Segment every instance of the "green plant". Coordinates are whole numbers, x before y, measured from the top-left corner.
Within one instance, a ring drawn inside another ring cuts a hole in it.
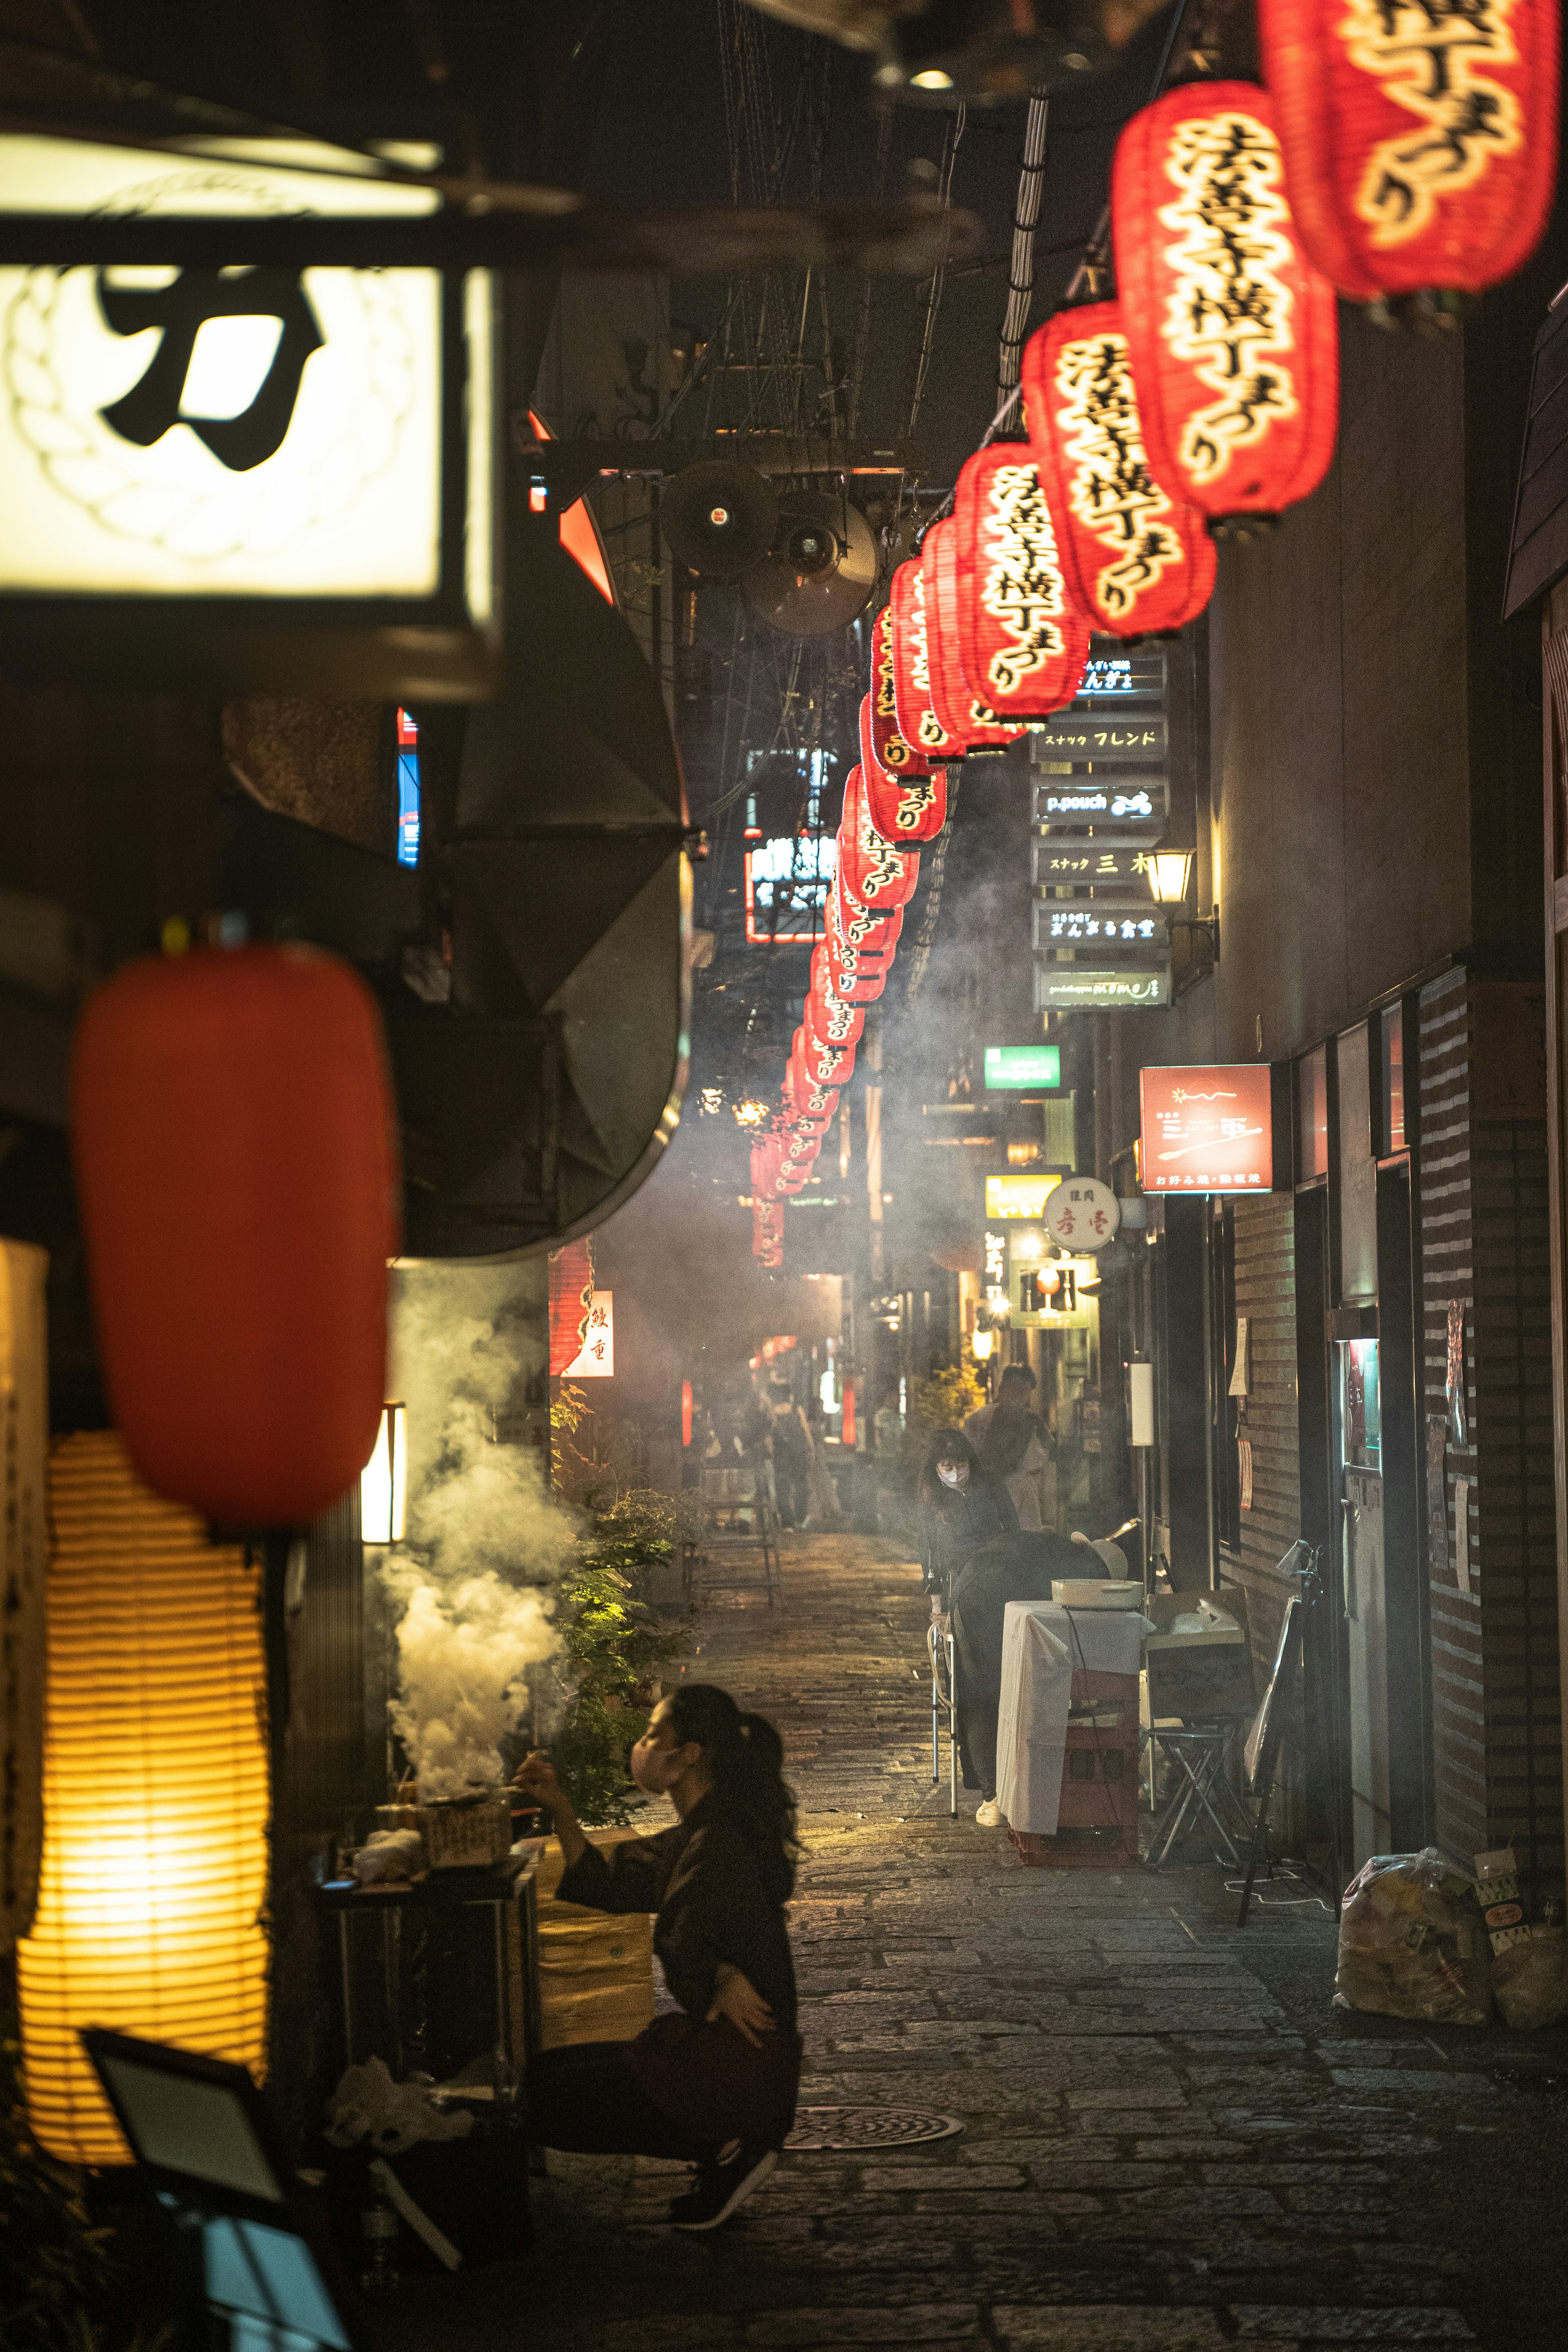
[[[689,1649],[688,1623],[663,1624],[643,1597],[650,1570],[673,1561],[692,1524],[686,1497],[635,1489],[597,1513],[567,1583],[564,1643],[578,1685],[564,1727],[551,1746],[558,1776],[580,1817],[588,1826],[623,1825],[631,1818],[626,1799],[628,1749],[643,1734],[655,1701],[658,1670]]]
[[[936,1370],[931,1376],[913,1384],[911,1398],[911,1418],[916,1426],[927,1434],[940,1429],[962,1428],[963,1421],[985,1403],[985,1393],[975,1375],[964,1365]]]

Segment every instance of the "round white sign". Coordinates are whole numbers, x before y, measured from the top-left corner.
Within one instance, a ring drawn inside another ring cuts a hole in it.
[[[1068,1176],[1052,1190],[1046,1202],[1045,1223],[1052,1239],[1060,1246],[1070,1251],[1098,1251],[1112,1241],[1121,1223],[1120,1201],[1109,1186],[1091,1177]]]

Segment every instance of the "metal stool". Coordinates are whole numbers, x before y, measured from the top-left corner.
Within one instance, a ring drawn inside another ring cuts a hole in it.
[[[1225,1776],[1225,1767],[1243,1718],[1232,1716],[1152,1727],[1148,1735],[1152,1750],[1163,1750],[1176,1768],[1176,1783],[1153,1830],[1144,1865],[1156,1869],[1165,1863],[1176,1840],[1206,1821],[1220,1860],[1231,1867],[1240,1867],[1242,1853],[1234,1839],[1239,1834],[1242,1849],[1251,1841],[1253,1822]]]

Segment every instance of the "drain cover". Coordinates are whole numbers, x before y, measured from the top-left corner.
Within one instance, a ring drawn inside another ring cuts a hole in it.
[[[959,2120],[925,2111],[891,2107],[802,2107],[797,2110],[797,2122],[784,2146],[790,2150],[875,2150],[915,2145],[942,2139],[960,2133],[965,2127]]]

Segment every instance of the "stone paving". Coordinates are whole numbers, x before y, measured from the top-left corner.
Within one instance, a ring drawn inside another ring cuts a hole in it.
[[[711,1592],[692,1669],[773,1716],[785,1734],[808,1852],[793,1915],[808,2069],[803,2105],[914,2105],[963,2119],[963,2135],[933,2146],[863,2157],[794,2153],[733,2224],[710,2237],[684,2237],[660,2225],[679,2167],[553,2156],[536,2193],[534,2259],[449,2282],[409,2281],[389,2341],[410,2346],[538,2346],[542,2352],[718,2352],[975,2342],[1018,2352],[1203,2352],[1224,2346],[1568,2346],[1568,2286],[1559,2257],[1568,2162],[1568,2057],[1561,2037],[1423,2030],[1332,2011],[1333,1919],[1299,1886],[1278,1885],[1241,1934],[1218,1867],[1068,1872],[1022,1867],[1003,1832],[977,1832],[971,1796],[953,1822],[931,1780],[919,1579],[886,1542],[826,1537],[785,1549],[784,1607],[771,1612],[755,1592]]]

